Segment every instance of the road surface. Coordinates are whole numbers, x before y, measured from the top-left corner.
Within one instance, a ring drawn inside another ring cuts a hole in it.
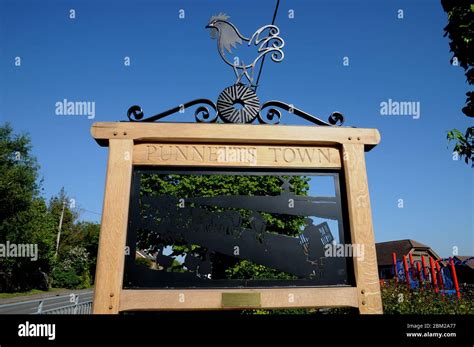
[[[74,306],[76,301],[79,304],[92,301],[93,295],[93,290],[89,289],[85,290],[78,290],[64,291],[57,293],[33,295],[0,300],[0,314],[36,314],[41,301],[43,301],[42,312],[69,306]]]

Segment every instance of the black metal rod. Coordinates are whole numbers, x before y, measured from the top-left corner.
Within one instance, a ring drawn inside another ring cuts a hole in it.
[[[256,83],[255,86],[255,91],[257,90],[259,82],[263,67],[265,61],[266,55],[263,56],[263,57],[260,65]],[[279,6],[280,0],[277,0],[277,1],[273,17],[272,21],[272,25],[274,25],[276,18]],[[269,43],[268,41],[265,46],[267,48]]]
[[[280,101],[275,100],[271,100],[264,103],[261,108],[262,113],[265,108],[270,107],[277,107],[283,109],[304,119],[318,125],[323,126],[330,126],[332,125],[322,120],[317,117],[312,115],[292,106]]]
[[[209,106],[216,112],[216,105],[211,101],[207,99],[197,99],[185,103],[163,112],[147,118],[141,119],[136,119],[132,118],[131,107],[129,110],[127,115],[129,119],[129,121],[134,122],[153,122],[159,120],[168,116],[172,114],[177,113],[180,111],[198,104],[205,104]],[[136,106],[131,106],[134,107]]]

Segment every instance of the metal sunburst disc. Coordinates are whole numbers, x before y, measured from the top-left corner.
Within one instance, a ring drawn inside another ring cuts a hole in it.
[[[250,123],[258,116],[260,109],[260,104],[259,99],[255,92],[250,88],[243,85],[233,85],[223,90],[219,96],[217,102],[217,110],[222,120],[229,123]]]

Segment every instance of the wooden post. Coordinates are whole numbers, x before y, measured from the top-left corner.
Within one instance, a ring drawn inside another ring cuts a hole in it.
[[[362,129],[326,127],[287,127],[217,124],[130,123],[116,122],[112,123],[95,123],[91,130],[93,136],[101,146],[110,146],[98,256],[93,310],[95,314],[111,313],[116,314],[122,311],[149,310],[225,309],[222,305],[223,294],[236,294],[236,289],[197,290],[193,289],[173,290],[123,290],[125,251],[131,182],[133,165],[171,165],[150,156],[146,146],[172,142],[176,147],[197,144],[253,146],[260,154],[256,167],[287,168],[315,168],[342,169],[346,195],[341,197],[347,201],[352,244],[361,245],[363,253],[354,258],[355,287],[339,288],[259,288],[262,308],[317,307],[358,307],[361,314],[382,313],[382,306],[365,161],[365,153],[380,142],[380,135],[376,129]],[[293,148],[297,146],[325,149],[330,154],[325,162],[320,157],[318,162],[278,162],[271,149],[276,148],[284,149],[289,146]],[[240,164],[209,161],[177,160],[172,164],[179,166],[219,166],[240,167]],[[244,288],[237,291],[252,295],[256,289]],[[177,296],[186,294],[186,302],[177,301]],[[288,303],[288,294],[295,298],[295,302]]]
[[[132,162],[133,140],[125,139],[109,139],[109,153],[101,227],[97,263],[93,309],[94,314],[118,313],[120,296],[123,278],[129,203],[132,169]]]
[[[354,263],[355,279],[359,297],[359,312],[362,314],[379,314],[383,313],[375,247],[369,194],[365,162],[364,144],[357,144],[347,143],[342,145],[343,149],[344,172],[347,192],[351,239],[353,244],[359,244],[363,246],[364,252],[364,257],[354,257]]]

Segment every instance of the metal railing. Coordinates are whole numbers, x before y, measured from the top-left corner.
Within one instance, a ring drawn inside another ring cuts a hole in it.
[[[56,296],[33,300],[24,301],[8,304],[0,305],[0,314],[92,314],[92,306],[93,292],[92,291],[75,294],[75,292],[67,295]]]

